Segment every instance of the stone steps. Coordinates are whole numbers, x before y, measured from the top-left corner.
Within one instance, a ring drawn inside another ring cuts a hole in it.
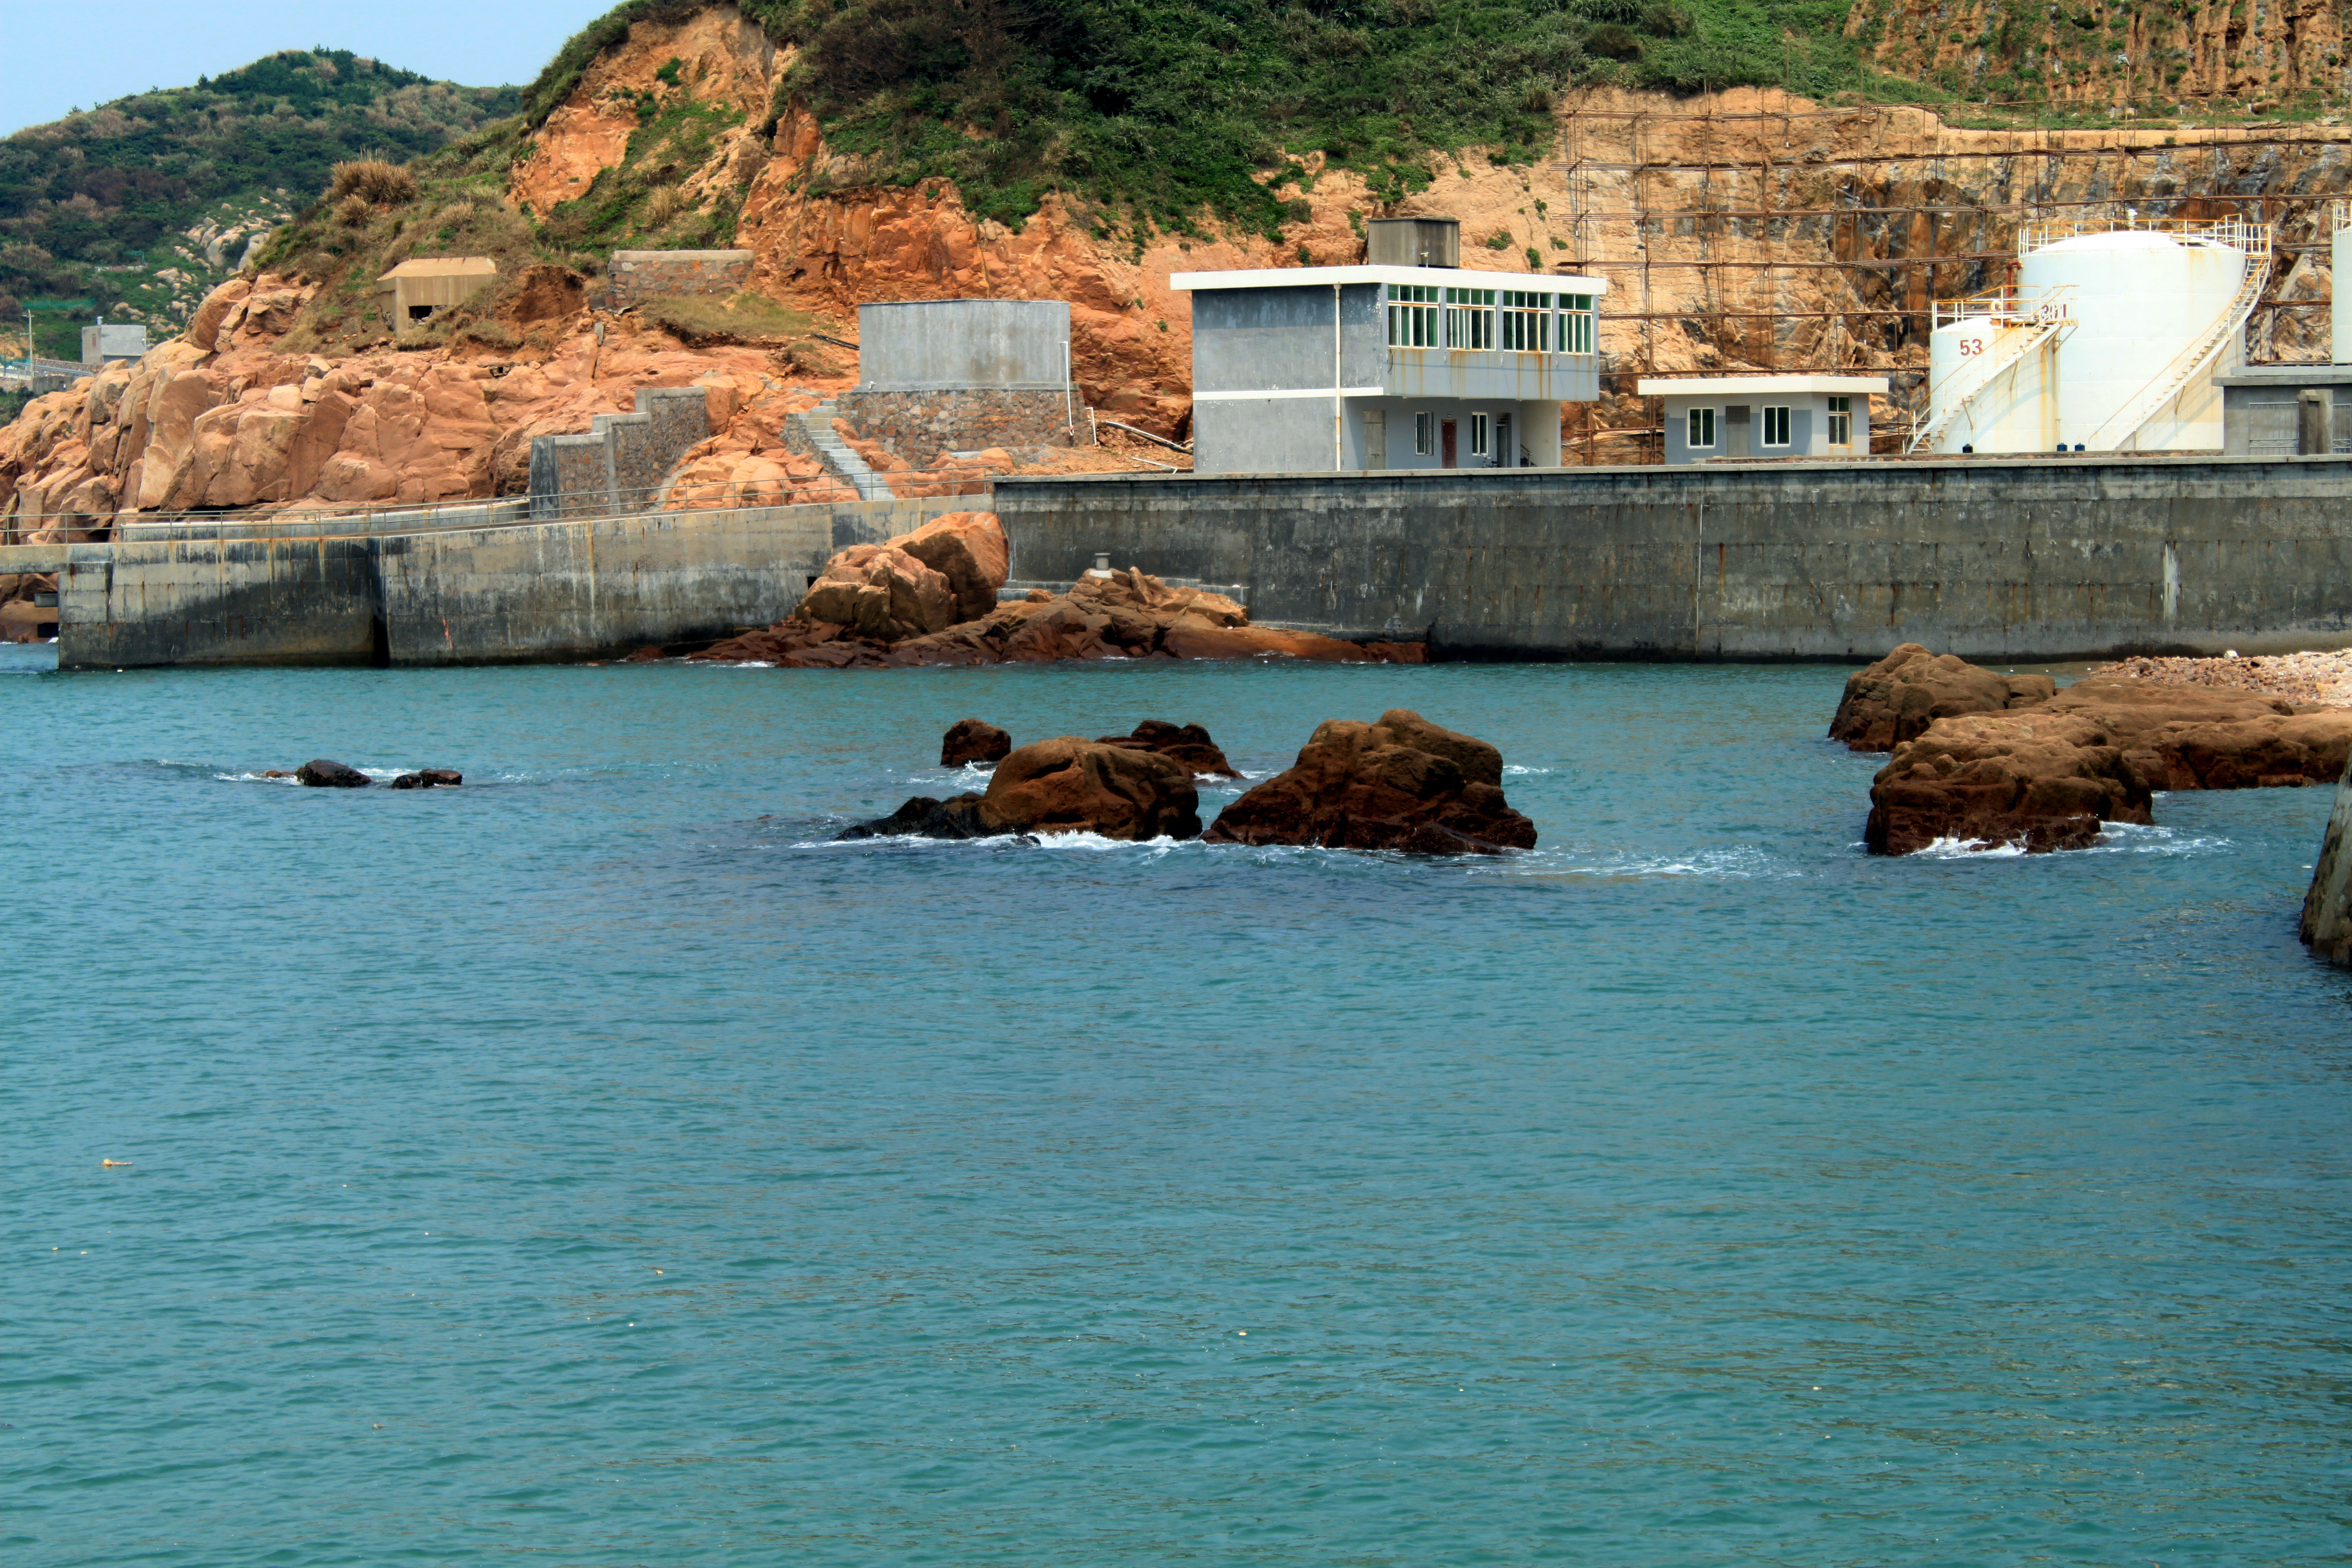
[[[796,416],[824,465],[837,478],[853,486],[861,500],[887,500],[894,495],[885,480],[834,430],[833,420],[838,416],[835,404],[828,402]]]

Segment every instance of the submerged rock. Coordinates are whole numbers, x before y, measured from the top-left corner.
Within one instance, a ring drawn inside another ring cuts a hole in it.
[[[1830,737],[1857,751],[1886,751],[1921,733],[1937,719],[2032,707],[2054,695],[2055,684],[2047,675],[2003,676],[1950,655],[1936,656],[1921,645],[1906,643],[1849,679],[1829,730]]]
[[[940,765],[947,767],[961,766],[975,763],[995,763],[1008,754],[1012,748],[1008,731],[973,717],[959,721],[947,731],[942,740]]]
[[[1145,720],[1129,735],[1100,737],[1097,743],[1150,752],[1181,763],[1195,774],[1235,778],[1243,776],[1230,763],[1204,728],[1196,724],[1177,725],[1159,720]]]
[[[368,786],[372,782],[365,774],[339,762],[326,759],[314,759],[297,769],[294,775],[300,784],[316,787],[353,788]]]
[[[943,802],[927,797],[913,797],[890,816],[854,826],[837,837],[845,840],[908,835],[950,839],[1012,834],[1046,835],[1087,831],[1115,839],[1139,841],[1163,837],[1189,839],[1201,834],[1197,793],[1185,765],[1155,753],[1066,736],[1032,743],[1013,752],[998,763],[985,795],[967,794]]]
[[[1432,723],[1408,710],[1391,710],[1374,723],[1333,720],[1319,725],[1289,770],[1254,787],[1223,812],[1205,835],[1209,842],[1305,845],[1437,854],[1495,853],[1534,847],[1538,837],[1532,821],[1509,807],[1500,784],[1502,762],[1497,747]]]

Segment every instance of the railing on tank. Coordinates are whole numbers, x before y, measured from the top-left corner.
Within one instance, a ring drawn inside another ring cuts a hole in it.
[[[1931,307],[1933,329],[1968,320],[1989,319],[2005,325],[2046,325],[2070,317],[2074,284],[2032,287],[2007,286],[1960,299],[1934,300]]]
[[[2128,216],[2122,217],[2082,217],[2039,219],[2019,226],[2017,248],[2021,256],[2061,240],[2088,236],[2137,232],[2166,235],[2186,240],[2229,247],[2265,259],[2272,254],[2272,226],[2234,216],[2213,219],[2143,218]]]

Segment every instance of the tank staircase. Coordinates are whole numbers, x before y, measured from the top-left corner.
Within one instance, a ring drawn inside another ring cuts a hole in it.
[[[1966,391],[1951,400],[1927,424],[1916,429],[1905,453],[1909,456],[1937,438],[1986,391],[2030,354],[2063,338],[2073,327],[2069,300],[2071,286],[2059,286],[2039,299],[2028,300],[2016,291],[2004,289],[1958,300],[1936,302],[1934,327],[1976,315],[2021,330],[1998,354],[1984,357]],[[1931,390],[1930,404],[1933,408],[1936,395]]]
[[[2244,252],[2243,274],[2237,293],[2205,332],[2194,340],[2158,374],[2092,433],[2084,444],[2089,451],[2115,451],[2132,440],[2155,415],[2193,383],[2242,333],[2266,286],[2273,257],[2272,232],[2268,225],[2232,223],[2230,237],[2214,237],[2220,243],[2230,244]]]
[[[860,500],[889,499],[894,493],[882,477],[875,473],[855,449],[843,440],[833,426],[838,410],[828,401],[796,416],[817,456],[827,469],[856,490]]]

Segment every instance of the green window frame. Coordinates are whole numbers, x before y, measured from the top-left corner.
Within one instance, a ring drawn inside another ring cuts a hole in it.
[[[1506,352],[1530,353],[1550,353],[1553,340],[1553,296],[1548,292],[1503,291],[1501,313],[1501,346]]]
[[[1391,346],[1441,347],[1440,291],[1436,286],[1388,284],[1388,342]]]
[[[1560,295],[1562,311],[1559,334],[1560,353],[1589,355],[1594,353],[1596,315],[1594,295]]]
[[[1832,395],[1827,399],[1827,444],[1832,447],[1851,447],[1852,443],[1851,397],[1843,395]]]
[[[1687,412],[1686,447],[1693,450],[1711,450],[1716,446],[1716,410],[1711,407],[1692,407]]]
[[[1445,289],[1445,348],[1459,351],[1487,352],[1496,349],[1496,290],[1492,289]]]

